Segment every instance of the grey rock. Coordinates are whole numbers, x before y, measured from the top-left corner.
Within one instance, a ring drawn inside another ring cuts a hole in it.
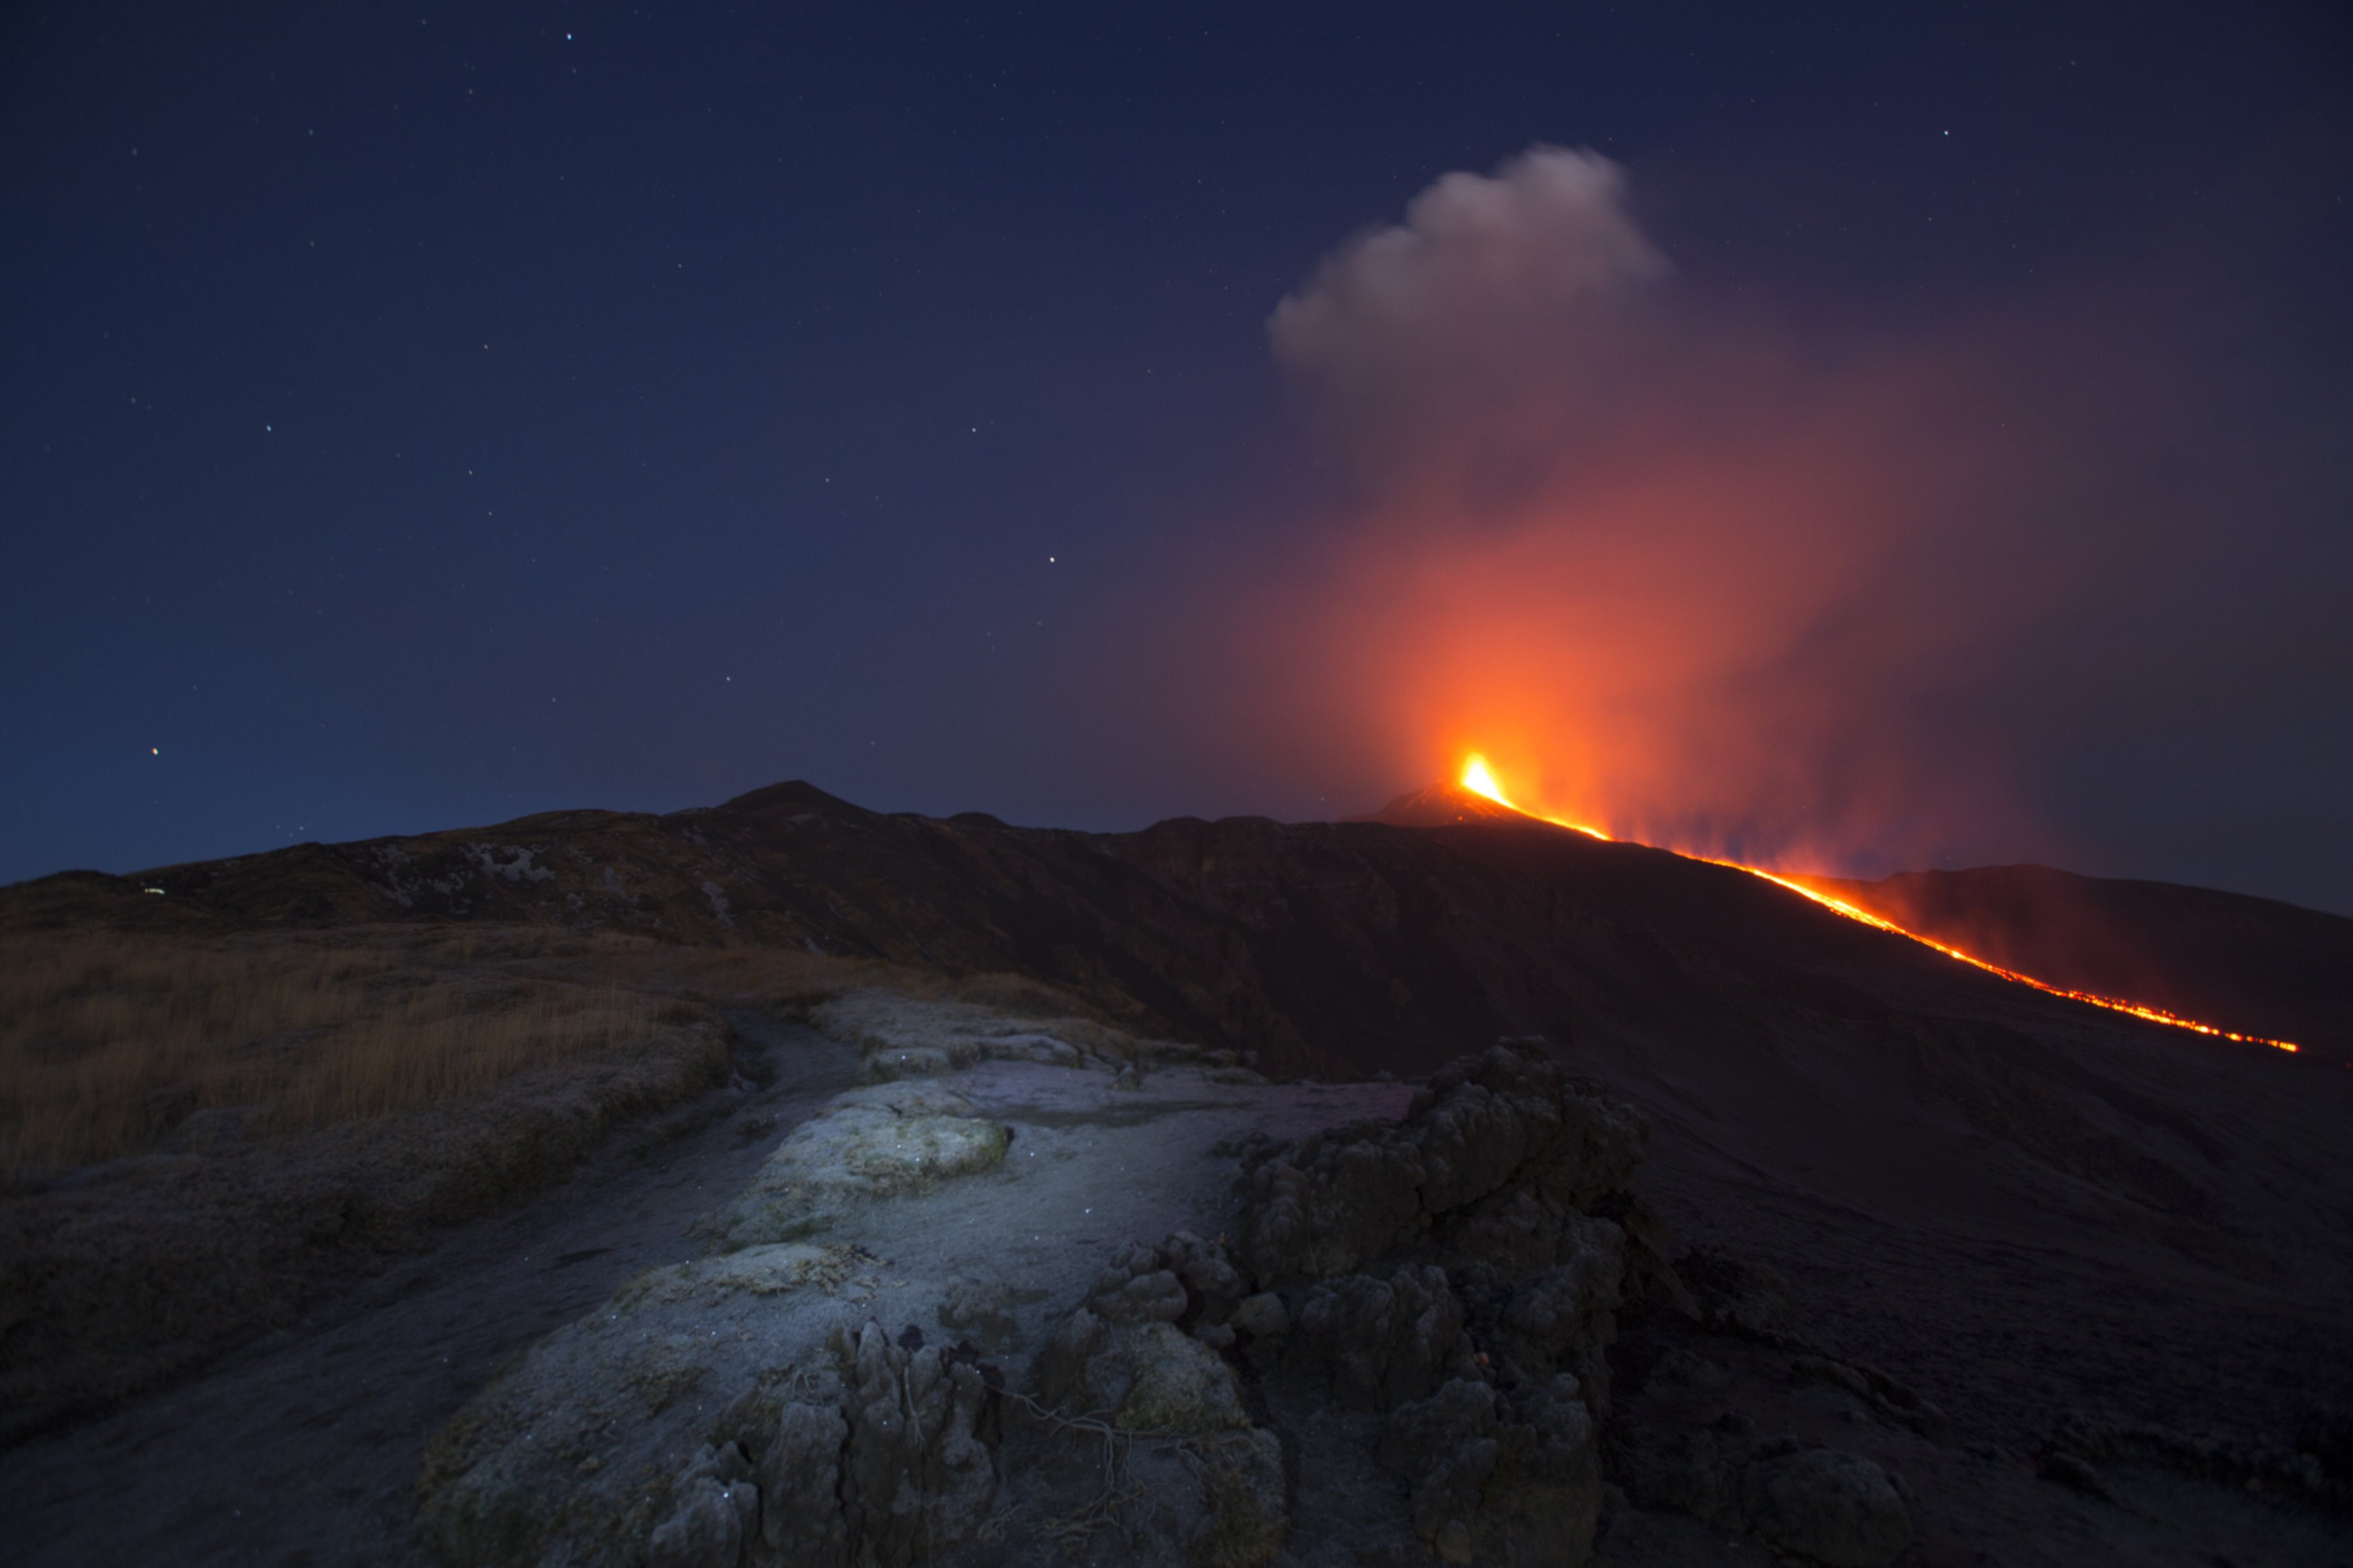
[[[977,1429],[988,1392],[977,1370],[968,1363],[949,1359],[937,1346],[911,1351],[892,1343],[878,1324],[869,1321],[857,1338],[846,1410],[849,1431],[840,1491],[849,1531],[862,1562],[889,1565],[908,1563],[938,1546],[969,1538],[987,1516],[997,1485],[993,1456]]]
[[[1015,1347],[1018,1335],[1018,1322],[1008,1309],[1011,1299],[1005,1287],[964,1279],[951,1286],[935,1310],[942,1328],[974,1343],[982,1353],[995,1354],[1006,1352]]]
[[[697,1476],[675,1491],[672,1513],[653,1531],[647,1547],[649,1568],[738,1568],[745,1536],[743,1507],[733,1494],[737,1487],[753,1493],[753,1507],[756,1511],[756,1489],[745,1481],[730,1488],[707,1476]]]
[[[1502,1444],[1495,1433],[1494,1393],[1486,1384],[1468,1379],[1451,1380],[1430,1398],[1402,1406],[1392,1413],[1385,1429],[1381,1462],[1409,1478],[1419,1477],[1411,1498],[1415,1531],[1435,1544],[1441,1531],[1476,1511],[1480,1494],[1501,1457]]]
[[[1511,1296],[1503,1314],[1494,1349],[1527,1370],[1544,1373],[1566,1368],[1577,1376],[1585,1401],[1599,1413],[1607,1414],[1609,1370],[1605,1351],[1616,1339],[1615,1308],[1620,1297],[1622,1234],[1607,1221],[1581,1220],[1571,1226],[1568,1260],[1527,1279]]]
[[[1344,1404],[1360,1410],[1386,1410],[1427,1395],[1445,1373],[1476,1376],[1474,1351],[1464,1333],[1465,1311],[1440,1268],[1427,1265],[1399,1268],[1385,1278],[1358,1274],[1324,1281],[1312,1289],[1301,1309],[1293,1353],[1297,1360],[1328,1365],[1336,1394]]]
[[[746,1547],[758,1539],[762,1520],[764,1498],[761,1489],[751,1480],[739,1480],[727,1485],[724,1489],[738,1516],[740,1542]]]
[[[1201,1312],[1202,1301],[1222,1296],[1240,1313],[1244,1280],[1219,1248],[1181,1231],[1155,1248],[1132,1247],[1098,1276],[1089,1297],[1056,1331],[1036,1362],[1037,1383],[1046,1404],[1071,1414],[1103,1418],[1134,1440],[1123,1448],[1121,1522],[1126,1561],[1191,1563],[1196,1568],[1258,1568],[1274,1558],[1287,1530],[1286,1482],[1281,1438],[1252,1425],[1237,1373],[1221,1352],[1240,1338],[1235,1327]],[[1096,1438],[1062,1433],[1078,1474],[1093,1475],[1103,1451]],[[1264,1328],[1284,1321],[1279,1298],[1271,1297],[1242,1316]]]
[[[1273,1432],[1251,1428],[1222,1435],[1200,1445],[1195,1468],[1199,1478],[1202,1507],[1186,1543],[1187,1557],[1198,1568],[1259,1568],[1272,1559],[1282,1544],[1288,1522],[1282,1444]]]
[[[1127,1279],[1118,1290],[1094,1297],[1090,1303],[1097,1315],[1116,1325],[1158,1321],[1171,1323],[1184,1317],[1189,1301],[1185,1288],[1173,1271],[1159,1269]]]
[[[841,1465],[849,1428],[837,1405],[793,1402],[785,1405],[757,1473],[765,1502],[761,1527],[761,1541],[779,1561],[813,1568],[839,1568],[849,1561],[849,1534],[840,1500]]]
[[[1647,1131],[1637,1113],[1574,1079],[1536,1047],[1498,1044],[1481,1056],[1443,1068],[1415,1100],[1403,1123],[1366,1122],[1260,1153],[1241,1177],[1248,1211],[1242,1259],[1262,1283],[1343,1275],[1426,1237],[1438,1222],[1511,1186],[1523,1189],[1528,1199],[1510,1197],[1511,1209],[1464,1219],[1492,1221],[1471,1236],[1472,1244],[1489,1252],[1508,1247],[1513,1225],[1543,1228],[1567,1210],[1585,1210],[1606,1195],[1629,1192]]]
[[[1134,1372],[1115,1419],[1125,1429],[1189,1437],[1215,1432],[1246,1429],[1250,1426],[1234,1373],[1215,1350],[1165,1322],[1146,1322],[1125,1335],[1125,1348]]]
[[[1912,1542],[1907,1508],[1883,1469],[1866,1458],[1830,1449],[1809,1449],[1750,1464],[1742,1478],[1742,1506],[1751,1529],[1772,1542],[1836,1568],[1883,1568],[1903,1553]]]
[[[1109,1325],[1083,1306],[1075,1310],[1051,1335],[1036,1358],[1037,1383],[1046,1404],[1063,1406],[1078,1404],[1083,1411],[1109,1407],[1088,1404],[1079,1397],[1085,1383],[1088,1365],[1104,1345]]]
[[[1249,1282],[1220,1246],[1186,1231],[1176,1231],[1156,1247],[1136,1245],[1129,1247],[1096,1276],[1086,1306],[1107,1322],[1124,1325],[1147,1321],[1222,1321],[1250,1291]]]
[[[752,1481],[753,1465],[744,1451],[733,1441],[703,1447],[672,1481],[672,1511],[655,1530],[647,1546],[650,1568],[735,1568],[760,1531],[762,1521],[762,1489]]]
[[[1451,1380],[1430,1399],[1400,1406],[1388,1418],[1380,1450],[1381,1462],[1416,1480],[1411,1502],[1413,1527],[1431,1550],[1446,1561],[1489,1563],[1514,1568],[1577,1568],[1589,1554],[1601,1504],[1601,1485],[1590,1413],[1575,1395],[1574,1379],[1562,1376],[1508,1403],[1492,1386],[1467,1379]]]
[[[1166,1267],[1177,1275],[1203,1318],[1221,1322],[1250,1290],[1250,1283],[1221,1247],[1186,1231],[1174,1232],[1159,1249]]]
[[[1270,1291],[1249,1296],[1240,1302],[1228,1320],[1229,1326],[1240,1332],[1259,1340],[1276,1339],[1287,1334],[1291,1328],[1290,1315],[1281,1297]]]
[[[1450,1257],[1470,1264],[1490,1264],[1514,1270],[1543,1268],[1556,1260],[1564,1227],[1573,1213],[1526,1185],[1510,1185],[1485,1196],[1448,1219],[1443,1247]]]

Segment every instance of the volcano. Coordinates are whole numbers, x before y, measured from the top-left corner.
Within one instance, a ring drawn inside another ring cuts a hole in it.
[[[712,979],[786,956],[875,976],[923,974],[966,987],[1045,986],[1122,1037],[1171,1040],[1315,1098],[1420,1075],[1502,1037],[1551,1058],[1645,1118],[1644,1194],[1702,1279],[1765,1269],[1783,1307],[1726,1321],[1753,1344],[1836,1344],[1865,1421],[1904,1417],[1926,1444],[1914,1484],[1957,1500],[1990,1486],[2024,1488],[2035,1530],[2076,1531],[2068,1510],[2111,1510],[2073,1534],[2087,1561],[2133,1561],[2162,1501],[2119,1502],[2134,1466],[2200,1466],[2232,1509],[2326,1447],[2330,1408],[2353,1405],[2342,1303],[2353,1298],[2351,921],[2225,894],[2010,870],[1828,888],[1889,920],[1978,944],[2022,972],[2120,990],[2165,975],[2164,1005],[2296,1039],[2298,1054],[2188,1033],[2011,983],[1754,872],[1560,826],[1453,784],[1404,794],[1368,818],[1326,824],[1180,818],[1110,835],[868,811],[799,782],[664,816],[576,809],[438,834],[290,848],[120,877],[78,871],[0,889],[0,942],[236,949],[272,941],[419,944],[543,931],[551,955],[623,937],[682,1005],[725,1005],[748,1032],[765,994]],[[8,1207],[11,1345],[19,1370],[69,1341],[93,1365],[109,1356],[95,1308],[66,1331],[44,1304],[84,1253],[58,1252],[59,1208],[150,1187],[89,1171],[18,1183]],[[364,1221],[343,1218],[314,1247],[364,1269]],[[105,1472],[68,1431],[53,1466]],[[1627,1352],[1625,1387],[1644,1380],[1658,1343]],[[2006,1561],[2025,1537],[1979,1538],[1953,1527]],[[1673,1361],[1688,1389],[1716,1374]],[[334,1212],[369,1213],[364,1191]]]
[[[1512,806],[1474,792],[1456,783],[1443,782],[1398,796],[1376,813],[1360,820],[1403,827],[1434,827],[1472,823],[1525,825],[1537,820]]]

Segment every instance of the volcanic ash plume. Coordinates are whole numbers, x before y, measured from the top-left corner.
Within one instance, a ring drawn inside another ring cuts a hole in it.
[[[1366,437],[1405,437],[1407,457],[1427,458],[1429,445],[1475,413],[1482,422],[1504,420],[1567,386],[1560,372],[1590,356],[1614,307],[1667,271],[1666,262],[1624,211],[1622,174],[1613,163],[1591,153],[1538,147],[1489,178],[1457,173],[1441,177],[1409,205],[1406,225],[1361,235],[1326,259],[1306,289],[1280,303],[1269,325],[1276,357],[1322,401],[1331,434],[1356,443],[1360,459],[1387,447]]]
[[[1946,823],[1999,826],[2004,752],[1985,711],[1988,679],[2010,668],[2004,639],[2063,563],[2044,550],[2039,577],[2007,565],[2006,541],[2039,521],[2014,495],[2030,456],[1989,409],[1998,360],[1926,344],[1831,352],[1696,300],[1629,212],[1624,174],[1598,154],[1539,146],[1487,176],[1450,173],[1412,200],[1404,223],[1350,239],[1273,312],[1269,332],[1339,477],[1317,560],[1258,621],[1276,627],[1253,658],[1298,679],[1286,697],[1357,735],[1399,779],[1440,775],[1465,750],[1484,750],[1517,797],[1615,834],[1672,847],[1822,865],[1857,843],[1897,858],[1935,852]]]

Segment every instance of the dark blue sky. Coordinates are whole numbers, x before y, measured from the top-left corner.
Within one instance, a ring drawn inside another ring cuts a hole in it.
[[[2347,413],[2353,408],[2353,60],[2342,6],[1257,6],[1172,7],[132,6],[14,6],[0,26],[0,879],[479,822],[569,805],[674,809],[797,775],[866,805],[1098,827],[1247,809],[1295,817],[1365,808],[1412,783],[1364,746],[1285,752],[1219,738],[1234,664],[1219,607],[1323,527],[1314,458],[1266,342],[1267,315],[1334,247],[1451,170],[1486,172],[1535,142],[1596,149],[1625,169],[1634,212],[1691,290],[1799,334],[1939,331],[2054,297],[2098,302],[2112,360],[2192,389],[2168,417],[2212,436],[2182,458],[2211,540],[2255,518],[2262,559],[2207,556],[2149,589],[2188,624],[2233,626],[2229,652],[2158,668],[2108,630],[2113,604],[2037,623],[2052,661],[2108,669],[2094,712],[2035,710],[2014,736],[2027,804],[2087,870],[2187,879],[2353,910]],[[2158,562],[2116,560],[2120,599]],[[1991,859],[2033,845],[1968,839]]]

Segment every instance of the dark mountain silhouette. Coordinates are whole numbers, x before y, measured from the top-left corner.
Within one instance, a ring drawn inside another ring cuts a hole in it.
[[[1769,1018],[1964,1016],[2147,1031],[2000,982],[1736,869],[1561,829],[1450,784],[1402,795],[1372,819],[1330,824],[1176,818],[1126,835],[1016,827],[978,813],[942,819],[866,811],[800,782],[666,816],[587,811],[547,813],[486,828],[286,849],[117,877],[71,872],[0,890],[0,932],[88,925],[194,931],[406,921],[514,921],[632,929],[682,942],[782,944],[972,973],[1011,970],[1070,985],[1128,1019],[1204,1045],[1260,1051],[1271,1070],[1329,1074],[1421,1068],[1496,1034],[1663,1037],[1749,1028]],[[2198,1013],[2227,1004],[2233,1026],[2338,1044],[2353,1014],[2353,922],[2256,899],[2018,868],[1837,887],[2021,972]]]

